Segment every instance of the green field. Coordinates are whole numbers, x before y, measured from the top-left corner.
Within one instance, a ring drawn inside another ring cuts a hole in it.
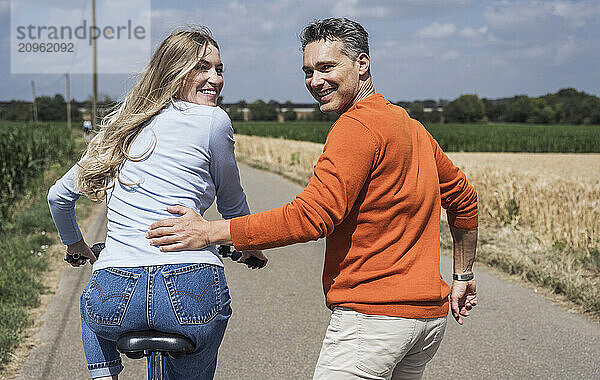
[[[0,371],[10,357],[12,351],[22,338],[24,329],[32,323],[28,315],[28,309],[36,307],[40,304],[40,295],[48,290],[44,282],[44,272],[48,269],[49,255],[48,248],[57,241],[55,231],[46,200],[47,188],[63,173],[67,170],[79,154],[77,147],[83,148],[82,139],[75,140],[72,132],[68,130],[65,123],[40,123],[12,122],[0,121]]]
[[[44,123],[32,124],[20,122],[10,122],[2,121],[0,125],[0,183],[0,219],[5,220],[9,218],[10,210],[12,206],[29,192],[37,187],[44,172],[50,163],[64,161],[73,153],[74,143],[71,131],[67,130],[65,123]],[[6,226],[0,225],[0,232]]]
[[[542,125],[520,124],[433,124],[426,127],[446,152],[523,152],[540,153],[544,152],[553,153],[600,153],[600,126],[578,125]],[[272,122],[235,122],[233,126],[236,133],[248,135],[277,137],[286,139],[308,141],[319,143],[324,143],[326,137],[331,124],[327,122],[305,122],[297,121],[284,123]]]

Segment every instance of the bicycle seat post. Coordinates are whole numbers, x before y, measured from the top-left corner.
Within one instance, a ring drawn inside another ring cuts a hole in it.
[[[164,356],[162,352],[156,351],[148,351],[149,356],[148,357],[148,380],[162,380],[164,376],[164,370],[165,372],[164,364],[165,366]]]

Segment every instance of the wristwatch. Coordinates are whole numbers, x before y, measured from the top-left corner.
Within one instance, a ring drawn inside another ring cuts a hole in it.
[[[469,281],[473,279],[474,277],[473,271],[469,273],[458,273],[460,274],[454,273],[453,276],[453,280],[462,281]]]

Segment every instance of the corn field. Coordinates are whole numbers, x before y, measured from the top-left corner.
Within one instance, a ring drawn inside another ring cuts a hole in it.
[[[64,123],[44,123],[32,124],[16,122],[1,122],[0,127],[0,220],[7,220],[11,206],[36,185],[40,180],[49,163],[66,159],[72,154],[74,147],[74,142],[71,132],[66,128]]]

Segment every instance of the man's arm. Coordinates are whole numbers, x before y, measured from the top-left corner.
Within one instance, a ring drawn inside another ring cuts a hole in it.
[[[451,308],[453,316],[459,324],[463,324],[462,316],[469,316],[469,312],[477,303],[475,279],[468,280],[468,276],[460,276],[466,274],[472,274],[472,268],[475,257],[478,231],[478,209],[477,192],[468,182],[463,172],[455,166],[442,150],[433,137],[429,135],[438,171],[442,207],[446,209],[449,224],[453,239],[454,255],[454,274],[459,276],[453,281],[451,295]]]
[[[450,225],[450,229],[453,240],[453,273],[458,275],[463,274],[472,274],[472,269],[476,253],[478,229],[472,230],[462,230]],[[457,322],[462,325],[463,321],[462,317],[470,315],[470,310],[477,304],[476,285],[475,280],[473,279],[467,281],[453,280],[451,295],[451,307],[452,313]]]
[[[152,224],[146,236],[151,239],[150,243],[161,247],[162,251],[175,251],[187,249],[198,249],[211,244],[233,244],[236,249],[241,251],[273,248],[313,240],[327,236],[333,231],[334,227],[343,221],[351,210],[379,154],[379,142],[363,124],[348,118],[341,126],[339,120],[329,133],[324,150],[315,167],[315,172],[308,186],[292,201],[281,207],[248,216],[231,219],[231,222],[208,222],[185,207],[168,207],[169,211],[182,215],[182,217],[163,220]]]

